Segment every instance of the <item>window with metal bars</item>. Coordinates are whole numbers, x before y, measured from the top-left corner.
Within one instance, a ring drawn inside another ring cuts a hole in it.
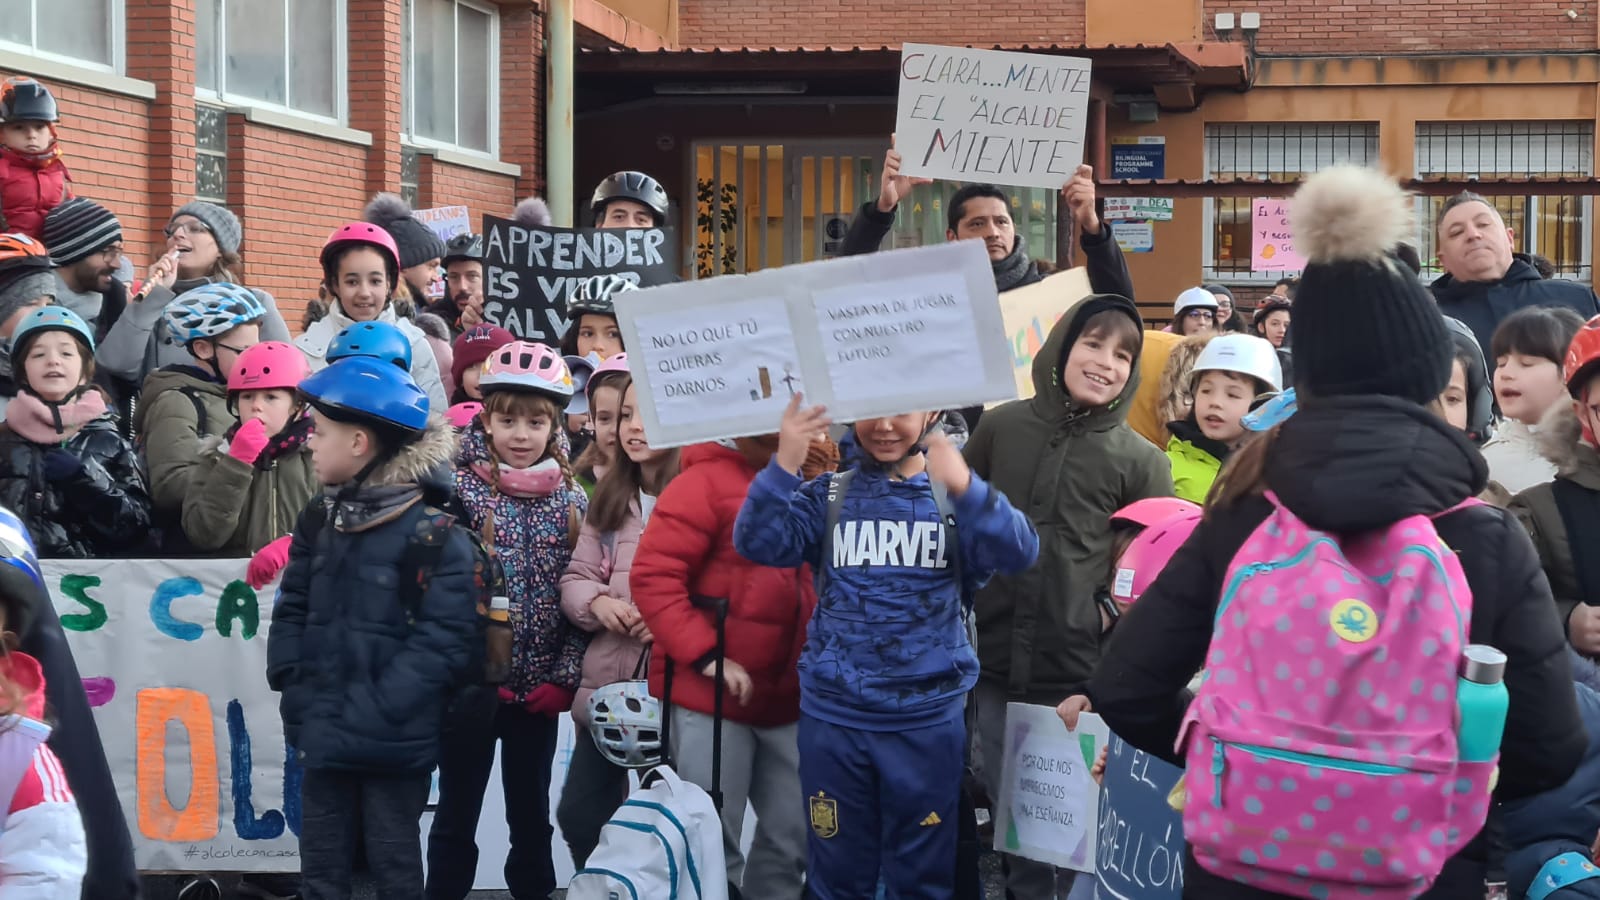
[[[1206,178],[1214,180],[1247,179],[1295,180],[1342,161],[1366,165],[1378,159],[1378,129],[1375,123],[1296,123],[1292,124],[1216,123],[1206,126],[1205,147]],[[1287,273],[1279,271],[1252,272],[1252,200],[1248,198],[1210,198],[1207,209],[1204,281],[1272,283]]]
[[[223,108],[204,104],[195,104],[195,197],[221,205],[227,205],[227,131],[226,112]]]
[[[1592,177],[1594,173],[1594,123],[1586,121],[1544,122],[1418,123],[1416,130],[1416,171],[1419,178],[1484,179],[1540,177]],[[1489,198],[1513,233],[1515,251],[1543,256],[1551,262],[1558,277],[1588,281],[1592,280],[1591,239],[1593,200],[1588,197],[1526,195]],[[1419,200],[1419,213],[1422,220],[1420,243],[1425,276],[1432,277],[1443,273],[1436,256],[1437,219],[1447,197],[1432,197]]]

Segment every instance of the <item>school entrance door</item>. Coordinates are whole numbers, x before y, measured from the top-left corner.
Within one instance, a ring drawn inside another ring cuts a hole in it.
[[[684,224],[684,251],[691,277],[702,278],[723,274],[740,274],[788,264],[837,257],[850,223],[862,204],[877,197],[885,144],[880,140],[696,141],[693,150],[689,183],[696,186],[695,220]],[[885,248],[921,246],[945,241],[947,199],[962,185],[948,182],[916,187],[910,200],[903,200]],[[1007,188],[1016,230],[1025,235],[1035,256],[1046,256],[1055,245],[1056,191],[1027,188]]]

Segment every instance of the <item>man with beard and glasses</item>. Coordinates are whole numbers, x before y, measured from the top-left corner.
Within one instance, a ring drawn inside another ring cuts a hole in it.
[[[444,297],[427,307],[427,311],[440,317],[448,326],[451,339],[483,321],[484,291],[484,242],[482,236],[468,233],[454,236],[446,243],[446,253],[442,261],[446,274],[446,292]]]
[[[56,301],[78,314],[94,331],[98,343],[120,316],[126,304],[126,288],[116,277],[123,256],[123,236],[121,222],[106,208],[86,198],[74,198],[57,205],[45,218],[42,238],[56,266]]]

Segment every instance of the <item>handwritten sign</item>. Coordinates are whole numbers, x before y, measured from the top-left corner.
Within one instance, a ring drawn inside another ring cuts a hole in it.
[[[790,397],[804,391],[809,404],[826,404],[834,420],[843,422],[913,411],[965,406],[1014,397],[1012,364],[988,258],[978,242],[965,241],[810,263],[659,287],[620,295],[615,302],[633,376],[639,384],[646,431],[652,445],[664,447],[773,432]]]
[[[906,43],[902,51],[897,114],[897,145],[903,155],[902,174],[959,181],[985,181],[1008,185],[1059,188],[1082,163],[1091,60],[1075,57]]]
[[[1085,268],[1079,267],[1053,274],[1037,283],[1009,291],[998,296],[1006,334],[1011,346],[1013,363],[1013,376],[1018,398],[1031,398],[1035,393],[1032,371],[1034,359],[1054,326],[1067,309],[1092,292]]]
[[[677,243],[670,229],[568,229],[552,227],[528,228],[506,219],[484,216],[486,283],[484,317],[520,339],[558,344],[567,327],[567,302],[583,281],[601,274],[617,274],[640,286],[653,286],[674,280],[677,272]]]
[[[413,218],[427,226],[443,241],[448,242],[451,238],[471,231],[471,221],[468,207],[463,205],[453,205],[412,211]]]
[[[1252,245],[1252,271],[1302,270],[1306,263],[1305,258],[1296,252],[1288,218],[1288,199],[1255,199],[1252,203]]]
[[[1182,897],[1184,845],[1181,815],[1170,807],[1166,799],[1183,774],[1180,769],[1135,748],[1112,733],[1099,804],[1099,829],[1096,873],[1101,897],[1123,900],[1159,900]]]
[[[1096,786],[1089,773],[1101,747],[1106,745],[1110,733],[1098,716],[1084,713],[1077,729],[1069,732],[1051,707],[1009,702],[1007,710],[1001,790],[995,819],[998,850],[1084,872],[1094,872],[1099,811]]]

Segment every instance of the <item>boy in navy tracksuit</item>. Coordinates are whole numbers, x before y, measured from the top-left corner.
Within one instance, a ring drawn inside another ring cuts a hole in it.
[[[810,826],[807,884],[809,895],[820,900],[853,900],[873,896],[881,880],[891,898],[950,898],[954,889],[958,794],[965,758],[964,701],[977,678],[978,662],[965,621],[966,598],[995,572],[1020,572],[1034,564],[1039,538],[1028,519],[972,472],[944,434],[929,434],[938,413],[920,412],[859,422],[853,427],[863,462],[848,476],[824,476],[803,484],[798,473],[811,439],[829,425],[824,408],[801,409],[797,396],[784,415],[777,454],[752,484],[734,529],[735,548],[753,562],[770,566],[811,565],[817,573],[819,598],[799,664],[801,691],[800,772]],[[954,522],[943,520],[938,495],[946,497]],[[842,499],[830,503],[830,496],[843,480]]]

